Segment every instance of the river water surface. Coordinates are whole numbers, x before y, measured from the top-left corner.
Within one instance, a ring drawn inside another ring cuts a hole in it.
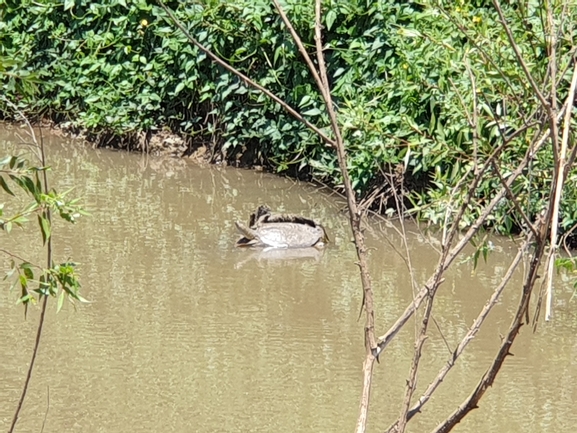
[[[361,389],[363,350],[363,320],[358,320],[362,295],[343,201],[309,185],[262,173],[226,168],[198,166],[183,160],[95,149],[49,136],[47,142],[53,185],[61,191],[75,186],[72,195],[81,196],[90,215],[74,226],[58,222],[54,230],[55,256],[62,261],[70,257],[81,263],[82,293],[89,304],[66,305],[58,314],[52,300],[31,385],[16,431],[58,432],[351,432],[355,426]],[[556,288],[554,321],[540,325],[535,335],[525,326],[496,382],[475,410],[455,429],[459,432],[574,432],[577,424],[577,303],[571,300],[572,286],[559,277]],[[447,344],[454,349],[502,276],[517,248],[513,241],[495,240],[495,252],[475,270],[464,258],[448,275],[433,309],[438,328],[433,326],[425,346],[418,396],[448,359]],[[517,275],[485,326],[429,404],[409,425],[408,432],[430,431],[468,396],[491,361],[515,310],[521,275]],[[234,219],[244,220],[262,202],[275,210],[308,215],[324,222],[332,242],[324,251],[301,257],[276,257],[274,253],[235,248]],[[22,387],[35,336],[40,307],[31,306],[27,319],[4,281],[0,293],[0,374],[0,431],[8,429]],[[366,229],[375,294],[377,332],[382,335],[413,298],[407,265],[395,250],[404,250],[394,229],[374,219]],[[382,432],[399,414],[413,349],[415,325],[413,321],[395,339],[376,366],[369,425],[370,432]],[[417,280],[424,283],[437,260],[433,239],[408,226],[411,258]],[[42,260],[35,223],[24,231],[0,232],[1,245],[38,261]],[[11,130],[0,129],[0,157],[20,142]]]

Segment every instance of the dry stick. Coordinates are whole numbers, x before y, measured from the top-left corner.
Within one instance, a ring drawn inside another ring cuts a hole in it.
[[[3,248],[0,248],[0,252],[1,252],[13,258],[15,258],[19,260],[24,263],[27,263],[41,270],[44,269],[40,266],[30,262],[24,258],[7,250]]]
[[[329,86],[325,87],[326,81],[321,80],[319,73],[315,67],[299,36],[295,30],[281,6],[277,0],[272,0],[280,16],[296,44],[308,67],[326,103],[326,91]],[[323,66],[319,64],[319,70],[323,70]],[[318,29],[315,27],[315,36],[316,38],[316,33]],[[321,50],[321,57],[322,55],[322,48]],[[317,56],[318,58],[318,51]]]
[[[556,33],[554,28],[553,11],[551,1],[546,1],[547,17],[547,46],[549,53],[549,65],[551,72],[551,105],[553,110],[557,110],[557,63],[556,50],[557,46]]]
[[[543,95],[529,70],[523,58],[519,48],[515,41],[511,31],[507,23],[498,0],[493,0],[493,4],[499,16],[500,20],[509,40],[511,47],[513,50],[519,63],[523,70],[527,79],[531,85],[532,89],[544,108],[549,112],[552,108]]]
[[[551,87],[550,94],[551,104],[551,108],[548,112],[552,133],[552,147],[554,159],[554,169],[557,177],[552,194],[555,198],[553,206],[553,213],[558,215],[558,199],[560,202],[561,191],[557,190],[560,184],[562,185],[564,178],[563,172],[564,168],[565,153],[562,157],[559,146],[558,123],[553,117],[553,113],[557,108],[557,84],[556,80],[557,74],[556,39],[554,30],[553,13],[551,1],[546,1],[546,8],[547,17],[546,30],[547,34],[546,41],[546,46],[548,53]],[[548,321],[551,316],[553,263],[557,249],[557,241],[558,219],[552,219],[550,231],[550,244],[549,253],[547,259],[547,273],[548,275],[547,284],[542,286],[539,301],[539,311],[541,306],[543,288],[547,286],[546,311],[545,320]]]
[[[522,325],[522,321],[528,308],[531,293],[537,278],[539,267],[544,251],[545,242],[544,241],[551,213],[547,212],[549,217],[541,223],[540,228],[539,236],[536,240],[537,245],[531,261],[530,268],[524,283],[522,293],[515,316],[506,335],[503,339],[502,343],[496,356],[487,372],[486,372],[473,392],[446,420],[436,427],[433,433],[446,433],[453,429],[469,412],[477,407],[479,401],[489,386],[491,386],[505,359],[510,354],[510,348],[519,332]]]
[[[421,328],[415,342],[415,346],[413,358],[407,382],[405,395],[397,428],[397,433],[404,433],[408,419],[407,415],[410,407],[412,397],[416,389],[417,381],[417,375],[420,361],[428,327],[428,325],[431,315],[434,298],[435,287],[428,292],[427,302],[423,316]]]
[[[558,229],[558,220],[562,191],[562,187],[567,174],[566,168],[566,156],[571,125],[571,118],[572,110],[569,109],[565,111],[561,148],[556,170],[558,174],[555,192],[550,240],[550,250],[547,258],[548,262],[547,267],[547,291],[545,320],[549,321],[551,317],[552,299],[553,284],[552,283],[554,271],[554,261],[558,247],[557,243]],[[577,81],[577,62],[575,62],[569,93],[567,97],[567,102],[572,102],[575,96]]]
[[[531,243],[533,238],[531,233],[524,242],[500,282],[464,337],[453,352],[451,357],[441,369],[438,374],[425,391],[414,406],[410,410],[407,414],[407,421],[421,411],[423,406],[429,401],[432,395],[445,378],[467,346],[475,337],[490,312],[497,303],[504,289],[512,277],[521,260]],[[398,425],[401,420],[398,420],[387,429],[387,433],[397,432]]]
[[[322,49],[320,17],[321,13],[320,0],[317,0],[315,8],[315,36],[320,75],[317,71],[299,36],[295,31],[278,1],[273,0],[273,2],[309,68],[320,90],[326,105],[335,139],[335,147],[340,168],[343,178],[343,184],[349,212],[350,222],[356,248],[363,289],[363,302],[367,316],[367,320],[365,328],[365,338],[368,356],[371,365],[374,361],[373,353],[377,347],[374,332],[374,318],[372,288],[370,277],[366,260],[367,252],[361,228],[361,212],[359,211],[347,168],[347,158],[344,145],[330,93]],[[364,383],[369,384],[368,389],[364,388],[361,404],[361,415],[359,419],[366,419],[366,414],[368,410],[368,400],[370,393],[370,378],[366,377],[367,373],[372,372],[372,366],[367,370],[365,361],[365,379]],[[359,430],[359,425],[365,423],[360,423],[356,426],[358,431],[364,431],[364,427]]]
[[[535,236],[537,236],[537,232],[535,227],[529,218],[523,210],[517,200],[517,198],[512,191],[505,181],[499,168],[494,160],[492,164],[495,172],[501,184],[506,191],[507,195],[513,204],[513,205],[517,211],[521,216],[527,226],[533,234]]]
[[[235,75],[247,84],[257,89],[282,106],[288,113],[301,122],[320,136],[324,142],[331,146],[335,145],[334,141],[327,136],[323,131],[307,120],[299,113],[284,101],[273,93],[257,83],[227,63],[222,60],[201,44],[194,38],[174,15],[170,9],[161,0],[157,0],[159,4],[169,16],[177,27],[181,30],[188,40],[216,63]]]
[[[439,278],[434,284],[429,287],[426,305],[419,334],[415,342],[415,349],[404,400],[402,409],[397,426],[397,433],[404,433],[408,419],[408,414],[412,396],[416,388],[418,370],[423,346],[425,341],[433,306],[434,298],[440,282],[440,276],[444,271],[439,271]],[[470,78],[474,96],[472,119],[467,115],[470,125],[473,129],[474,153],[474,170],[475,179],[465,202],[468,204],[472,197],[472,191],[474,191],[483,171],[478,171],[477,152],[477,126],[478,122],[476,93],[476,89],[474,76],[467,62],[466,67]],[[454,220],[448,239],[445,231],[443,235],[443,252],[438,269],[442,268],[442,263],[447,256],[448,248],[452,240],[464,211],[465,206],[461,206],[461,211]],[[494,159],[490,158],[491,163],[494,164]],[[503,145],[507,143],[505,139]]]
[[[375,336],[373,297],[372,284],[367,262],[367,251],[361,227],[361,212],[357,205],[355,194],[349,175],[347,165],[347,159],[344,144],[333,105],[328,82],[322,48],[321,33],[321,0],[316,0],[315,11],[315,36],[317,51],[317,57],[321,78],[321,89],[329,115],[336,143],[336,151],[348,205],[350,223],[356,249],[363,292],[363,302],[366,314],[365,331],[365,340],[366,354],[363,366],[363,385],[360,404],[359,415],[356,428],[356,433],[363,433],[366,429],[374,364],[377,347]],[[292,35],[302,52],[306,53],[299,38]],[[274,2],[282,16],[282,9],[276,0]]]
[[[416,338],[415,343],[415,349],[412,367],[410,371],[406,390],[405,397],[401,411],[401,415],[399,419],[406,420],[406,414],[409,409],[412,396],[416,387],[418,367],[418,362],[421,356],[423,346],[425,339],[424,333],[420,332]],[[417,288],[417,283],[414,274],[414,270],[411,261],[411,255],[409,250],[404,222],[402,218],[400,219],[401,231],[401,236],[407,258],[406,262],[411,280],[413,299]],[[399,215],[403,214],[401,207],[401,202],[397,193],[395,184],[386,177],[385,178],[389,181]],[[406,423],[401,423],[398,431],[403,432],[406,426]],[[401,188],[403,188],[402,183],[402,179],[400,180]],[[425,314],[424,318],[428,318],[428,314]],[[439,332],[443,335],[440,329],[439,327]]]
[[[477,167],[478,162],[477,158],[478,152],[478,143],[479,139],[478,126],[478,114],[477,89],[476,84],[475,77],[467,60],[465,64],[471,83],[473,98],[473,104],[472,119],[469,120],[469,115],[467,114],[470,126],[473,131],[472,141],[473,139],[474,151],[473,157],[474,163],[474,173],[477,174],[478,166]]]
[[[13,433],[26,396],[34,367],[38,351],[44,324],[47,305],[48,295],[44,295],[36,336],[33,352],[23,388],[21,394],[9,431],[9,433]],[[47,268],[52,268],[52,235],[46,240],[47,254]],[[39,147],[42,167],[46,167],[46,157],[44,147],[44,141],[42,135]],[[27,124],[34,142],[39,145],[32,127],[28,120],[21,111],[14,107]],[[44,194],[48,195],[48,186],[46,170],[43,171],[44,186],[43,184]],[[46,207],[46,218],[49,224],[51,224],[51,218],[50,209]]]

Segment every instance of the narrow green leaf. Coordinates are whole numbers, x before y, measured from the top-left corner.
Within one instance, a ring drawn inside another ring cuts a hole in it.
[[[65,291],[62,290],[59,295],[57,305],[57,312],[60,312],[61,308],[62,308],[65,294]]]
[[[11,157],[9,161],[9,166],[12,170],[18,161],[18,157],[14,156],[12,157]]]
[[[20,267],[25,277],[24,282],[27,286],[27,281],[25,280],[33,280],[34,278],[34,274],[32,270],[31,265],[31,264],[26,262],[22,264],[21,263]],[[20,277],[22,278],[22,274]]]
[[[43,242],[44,246],[45,245],[51,235],[51,226],[50,222],[47,218],[46,212],[43,212],[42,215],[38,215],[38,219],[41,230]]]
[[[18,279],[20,284],[23,291],[26,290],[27,286],[27,280],[26,276],[21,274]]]
[[[4,178],[5,177],[0,176],[0,185],[4,191],[5,191],[9,194],[13,196],[14,196],[14,194],[10,189],[7,184]]]
[[[181,92],[184,88],[185,87],[185,83],[183,82],[181,82],[176,86],[174,94],[176,95]]]
[[[343,67],[339,68],[338,68],[333,75],[333,78],[335,78],[341,75],[345,72],[345,68],[341,68]]]
[[[32,179],[28,176],[23,176],[21,179],[21,185],[24,190],[28,192],[36,198],[38,192],[36,188],[36,186]]]
[[[4,278],[3,276],[3,280],[5,280],[9,278],[13,275],[16,270],[16,268],[15,263],[13,259],[11,259],[10,262],[9,270],[7,271],[6,272]]]
[[[36,191],[41,192],[42,190],[42,184],[40,178],[39,173],[37,170],[35,173],[36,182],[35,183]]]
[[[88,303],[91,302],[81,296],[77,294],[77,298],[80,302],[84,303]]]
[[[299,107],[305,107],[310,102],[311,98],[311,96],[309,95],[304,95],[299,104]]]
[[[322,111],[321,110],[317,108],[313,108],[313,109],[308,110],[302,113],[303,115],[310,116],[316,116],[322,113]]]

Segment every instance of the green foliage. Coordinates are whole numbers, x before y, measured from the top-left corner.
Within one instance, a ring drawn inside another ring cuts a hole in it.
[[[383,185],[383,173],[402,166],[413,214],[439,225],[449,222],[467,192],[458,188],[503,140],[503,135],[527,126],[500,154],[498,164],[505,174],[515,170],[543,116],[492,5],[482,1],[467,2],[330,0],[324,2],[324,45],[329,79],[347,147],[351,177],[358,196],[366,196]],[[198,140],[216,143],[215,154],[232,162],[264,164],[282,171],[313,176],[338,187],[342,181],[334,152],[322,144],[317,136],[282,111],[280,107],[218,67],[191,45],[153,0],[0,1],[0,84],[7,97],[27,112],[49,116],[98,133],[105,131],[119,136],[168,126]],[[271,2],[260,0],[237,0],[229,2],[171,2],[167,3],[198,41],[302,112],[309,120],[328,130],[329,121],[314,82]],[[532,75],[541,83],[546,81],[549,66],[543,22],[544,4],[530,1],[527,5],[503,4],[505,15]],[[549,148],[536,154],[530,170],[511,187],[520,207],[532,219],[540,212],[551,177],[552,154]],[[569,3],[563,14],[560,5],[554,2],[556,23],[560,31],[557,70],[566,72],[576,40],[577,5]],[[311,54],[314,49],[314,9],[309,2],[290,0],[282,4]],[[521,229],[524,223],[510,199],[502,202],[490,223],[502,234]],[[463,219],[463,226],[470,225],[500,182],[489,169]],[[567,230],[577,222],[577,188],[568,188],[562,203],[562,226]],[[567,75],[560,72],[560,97],[568,90]],[[570,184],[575,184],[577,172],[570,172]]]
[[[49,243],[52,236],[51,214],[59,214],[64,220],[73,223],[82,215],[88,215],[79,205],[79,199],[68,199],[69,191],[60,194],[54,190],[47,192],[44,183],[44,172],[49,168],[35,166],[22,156],[6,156],[0,160],[0,186],[5,193],[15,198],[19,191],[32,200],[6,216],[6,203],[0,203],[0,227],[6,234],[10,234],[14,226],[22,228],[36,215],[43,244]],[[19,301],[25,305],[37,301],[40,296],[53,296],[58,297],[58,311],[62,306],[63,301],[66,296],[71,300],[85,301],[79,294],[80,285],[75,268],[76,264],[72,262],[51,265],[47,267],[34,264],[1,247],[0,252],[10,257],[10,267],[3,280],[12,279],[12,288],[19,286],[21,291]]]
[[[555,260],[555,266],[558,272],[565,272],[573,283],[573,287],[574,291],[571,300],[577,295],[577,257],[560,257]]]

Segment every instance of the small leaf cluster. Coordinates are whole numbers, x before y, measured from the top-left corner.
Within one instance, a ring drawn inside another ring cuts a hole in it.
[[[58,214],[63,219],[72,223],[76,222],[81,215],[87,215],[80,205],[78,199],[68,199],[69,191],[60,194],[54,190],[46,192],[44,175],[48,168],[34,166],[23,156],[16,155],[0,158],[0,186],[4,193],[16,198],[17,192],[21,191],[32,200],[9,215],[6,214],[6,203],[0,203],[0,229],[7,234],[11,233],[13,227],[23,228],[35,215],[37,220],[44,246],[50,242],[52,235],[52,214]],[[36,302],[38,297],[47,296],[58,296],[58,310],[60,310],[65,296],[72,300],[84,301],[78,293],[80,286],[74,262],[55,264],[45,267],[32,263],[1,247],[1,252],[10,257],[10,267],[3,280],[13,279],[12,288],[19,285],[22,293],[18,301],[26,305],[31,302]]]
[[[65,297],[72,301],[88,302],[78,293],[81,287],[76,269],[77,264],[73,262],[66,262],[54,265],[49,268],[42,268],[25,261],[18,263],[14,260],[10,260],[10,270],[5,275],[4,280],[12,278],[13,280],[11,290],[20,285],[21,293],[18,302],[26,306],[30,303],[36,303],[40,297],[57,297],[57,311],[61,310]]]

